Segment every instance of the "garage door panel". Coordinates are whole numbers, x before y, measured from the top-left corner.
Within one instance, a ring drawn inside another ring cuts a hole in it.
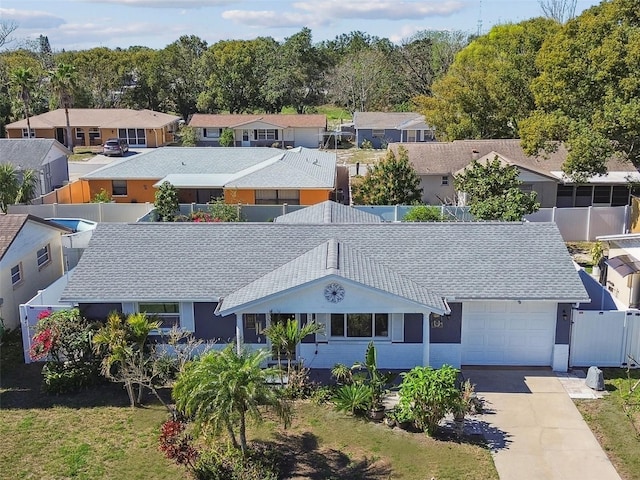
[[[557,304],[540,302],[535,304],[527,302],[518,303],[514,302],[477,302],[463,305],[462,336],[462,363],[469,365],[505,365],[551,366],[554,340]]]

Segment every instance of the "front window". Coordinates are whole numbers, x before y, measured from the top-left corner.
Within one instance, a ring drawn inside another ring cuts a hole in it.
[[[11,268],[11,276],[12,286],[15,286],[14,287],[18,285],[22,282],[22,268],[21,264],[18,264]]]
[[[444,186],[449,185],[449,180],[448,176],[442,176],[441,179],[441,185],[443,185]]]
[[[372,132],[372,136],[375,138],[383,138],[384,136],[384,129],[373,129]]]
[[[278,138],[278,134],[277,130],[273,129],[257,129],[259,130],[255,130],[256,141],[257,140],[277,140]]]
[[[85,133],[83,129],[81,128],[75,128],[75,138],[78,140],[84,141]]]
[[[48,244],[43,247],[37,251],[37,264],[39,268],[43,268],[45,266],[49,263],[50,263],[50,249],[49,244]]]
[[[216,139],[220,137],[222,133],[222,129],[220,128],[205,128],[203,132],[204,133],[204,137],[209,138],[214,138]]]
[[[331,314],[331,337],[362,338],[389,338],[389,314],[385,313],[356,313],[340,314]]]
[[[280,205],[284,204],[295,205],[300,205],[300,194],[299,190],[256,190],[256,204],[261,205]]]
[[[89,129],[89,137],[91,141],[96,140],[101,138],[101,134],[99,128],[93,127]]]
[[[138,310],[141,313],[145,313],[150,319],[160,321],[161,323],[159,328],[168,329],[180,326],[180,312],[179,303],[140,303]]]
[[[113,180],[112,183],[112,195],[117,196],[126,196],[127,194],[127,181],[125,180]]]
[[[34,138],[36,137],[35,130],[33,129],[30,130],[30,136],[27,128],[23,128],[22,131],[22,137],[25,138]]]

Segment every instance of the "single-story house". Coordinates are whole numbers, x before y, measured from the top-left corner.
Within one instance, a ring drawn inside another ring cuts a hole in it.
[[[45,288],[62,276],[64,271],[63,258],[62,235],[72,231],[62,226],[31,215],[23,214],[0,214],[0,315],[6,328],[13,329],[19,326],[19,305],[28,301],[40,290]]]
[[[233,146],[241,147],[263,146],[285,148],[295,147],[318,148],[322,141],[323,135],[327,128],[327,120],[326,115],[320,114],[193,114],[188,125],[196,129],[199,146],[220,146],[219,139],[224,129],[232,129],[234,136]]]
[[[497,156],[502,163],[514,165],[520,170],[520,178],[523,182],[522,189],[526,191],[535,191],[542,208],[560,207],[615,206],[630,205],[632,196],[640,194],[640,189],[633,183],[640,181],[640,173],[631,163],[612,158],[607,163],[608,175],[591,177],[587,184],[576,184],[567,179],[561,169],[568,153],[564,146],[559,146],[558,150],[545,156],[533,157],[525,154],[518,139],[495,139],[491,140],[458,140],[451,142],[433,142],[417,144],[392,144],[388,147],[396,154],[401,146],[407,150],[409,160],[420,177],[424,203],[433,205],[446,204],[458,204],[457,192],[454,187],[454,176],[475,160],[482,162],[491,161]]]
[[[336,186],[336,154],[300,147],[286,150],[261,147],[236,148],[232,147],[209,148],[205,147],[167,147],[146,152],[116,161],[81,177],[88,182],[91,197],[103,189],[118,203],[147,202],[153,203],[157,187],[166,180],[178,189],[180,203],[207,203],[213,198],[224,197],[227,203],[278,205],[286,203],[292,205],[312,205],[329,199]]]
[[[426,123],[422,114],[409,112],[355,112],[353,116],[353,122],[357,147],[361,147],[364,141],[370,141],[374,149],[385,148],[388,144],[397,142],[402,143],[429,142],[435,140],[434,128]]]
[[[174,135],[178,128],[181,117],[145,109],[141,110],[127,109],[94,109],[72,108],[69,111],[69,121],[71,128],[73,146],[98,146],[104,143],[107,139],[116,138],[126,140],[131,147],[158,147],[174,142]],[[63,108],[33,116],[29,118],[32,131],[29,135],[26,118],[6,125],[7,137],[13,139],[34,137],[56,139],[64,145],[68,145],[66,128],[67,124],[65,112]]]
[[[21,172],[25,170],[34,170],[39,174],[35,192],[36,197],[50,192],[68,182],[69,178],[68,163],[67,158],[72,152],[56,140],[50,139],[24,138],[26,139],[0,139],[0,163],[12,165],[17,172]]]
[[[549,366],[562,371],[567,369],[572,305],[589,300],[555,223],[462,223],[320,223],[175,223],[99,224],[61,297],[62,302],[73,302],[87,318],[103,319],[112,311],[157,314],[164,328],[176,324],[203,339],[213,339],[222,344],[237,338],[253,348],[269,346],[263,330],[271,322],[294,317],[304,324],[312,319],[324,326],[324,332],[305,338],[296,354],[309,368],[330,368],[337,362],[348,364],[361,359],[369,340],[377,343],[379,367],[405,369],[418,365],[508,365]]]

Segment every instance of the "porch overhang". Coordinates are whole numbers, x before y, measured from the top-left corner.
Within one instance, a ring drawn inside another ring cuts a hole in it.
[[[605,263],[623,277],[636,273],[640,272],[640,260],[636,259],[636,258],[629,255],[621,255],[616,257],[605,260]]]

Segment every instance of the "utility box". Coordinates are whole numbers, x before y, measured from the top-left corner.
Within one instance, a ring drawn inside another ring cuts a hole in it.
[[[588,370],[585,382],[587,386],[595,390],[600,391],[605,390],[604,383],[604,379],[602,370],[595,366],[591,366]]]

